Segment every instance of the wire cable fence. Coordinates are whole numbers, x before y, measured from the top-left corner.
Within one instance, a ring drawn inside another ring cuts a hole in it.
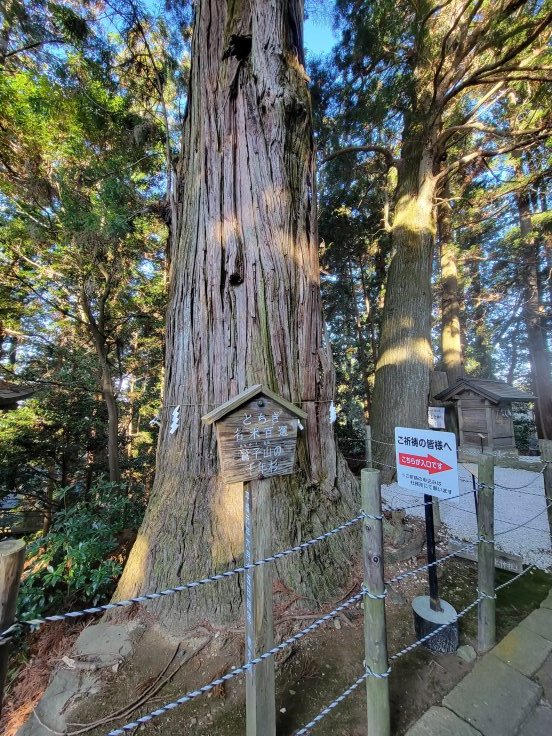
[[[373,595],[364,587],[360,593],[353,595],[340,605],[311,624],[264,653],[195,690],[190,691],[180,698],[164,705],[119,728],[110,731],[107,736],[120,736],[167,713],[180,705],[184,704],[245,673],[257,664],[287,648],[326,623],[332,620],[342,612],[359,603],[365,596],[383,599],[387,596],[387,589],[380,595]],[[295,731],[294,736],[305,736],[362,684],[370,677],[379,678],[388,678],[392,670],[390,665],[385,672],[378,673],[367,667],[362,675],[358,678],[343,692],[316,715],[312,720],[299,730]],[[427,642],[464,616],[486,598],[491,597],[485,594],[480,594],[453,618],[426,635],[409,644],[388,658],[390,662],[394,662]],[[480,538],[460,549],[450,553],[432,563],[428,563],[411,570],[401,573],[385,581],[386,585],[398,583],[421,572],[428,570],[433,566],[441,565],[472,547],[476,541],[494,545],[494,540]],[[494,590],[498,591],[510,585],[536,567],[531,564],[522,572]]]

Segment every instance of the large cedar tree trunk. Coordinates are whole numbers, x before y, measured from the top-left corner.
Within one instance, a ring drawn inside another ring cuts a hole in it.
[[[372,422],[375,466],[380,467],[384,481],[389,482],[393,476],[394,454],[394,430],[396,426],[426,428],[430,370],[433,365],[431,342],[431,269],[435,234],[434,197],[436,184],[432,151],[416,145],[410,140],[405,147],[406,151],[399,169],[396,205],[392,231],[394,253],[388,273],[378,359],[374,385]]]
[[[522,191],[517,197],[520,227],[520,232],[523,242],[523,314],[527,335],[527,344],[529,352],[533,389],[537,398],[535,405],[535,415],[538,439],[552,439],[552,392],[551,359],[546,342],[545,313],[542,307],[538,273],[539,267],[539,247],[533,232],[531,212],[527,192]]]
[[[252,384],[262,383],[305,409],[309,414],[298,444],[298,473],[272,481],[274,550],[316,535],[357,511],[357,486],[336,446],[328,411],[335,384],[330,346],[325,334],[320,297],[314,160],[310,104],[302,48],[303,1],[255,0],[246,3],[227,0],[200,0],[196,4],[189,105],[184,131],[179,200],[179,237],[172,257],[163,419],[160,431],[155,484],[143,523],[116,594],[123,597],[198,578],[240,563],[243,555],[241,487],[225,485],[220,475],[214,429],[202,425],[200,416]],[[348,533],[276,566],[276,574],[306,598],[322,601],[333,595],[350,573],[352,538]],[[177,632],[204,619],[227,624],[240,614],[242,580],[237,577],[162,601],[153,607],[160,622]],[[180,420],[177,432],[170,434],[171,413],[180,405]]]
[[[491,340],[491,331],[488,319],[487,299],[483,285],[483,278],[480,265],[484,260],[480,244],[475,244],[471,251],[470,271],[471,285],[471,300],[473,304],[472,326],[473,334],[473,345],[472,349],[473,357],[478,363],[476,376],[481,378],[492,379],[494,375],[494,364]]]

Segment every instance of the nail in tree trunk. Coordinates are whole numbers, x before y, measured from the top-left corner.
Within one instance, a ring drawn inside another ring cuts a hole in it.
[[[303,55],[303,5],[302,0],[234,2],[219,0],[199,0],[195,5],[189,104],[184,130],[181,178],[175,185],[179,195],[179,234],[172,252],[166,348],[165,408],[160,433],[155,484],[146,514],[116,595],[123,596],[201,577],[239,563],[243,552],[243,516],[241,492],[234,486],[226,487],[220,476],[213,428],[201,424],[201,415],[251,385],[262,382],[309,413],[298,444],[297,474],[271,480],[273,549],[281,548],[327,529],[358,510],[358,487],[336,447],[327,411],[335,389],[330,347],[324,328],[320,296],[314,160],[310,101]],[[301,594],[322,601],[331,597],[349,574],[354,535],[340,535],[315,552],[279,562],[274,573]],[[159,621],[177,631],[206,619],[217,624],[235,620],[242,612],[241,581],[233,577],[219,586],[203,586],[191,595],[168,598],[154,608]],[[171,414],[180,405],[180,422],[171,434]]]

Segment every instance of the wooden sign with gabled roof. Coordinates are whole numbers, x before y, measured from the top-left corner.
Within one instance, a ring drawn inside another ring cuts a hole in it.
[[[215,424],[222,475],[226,482],[244,482],[293,473],[294,469],[298,426],[299,422],[306,419],[307,414],[301,409],[259,384],[245,390],[201,418],[205,424]]]

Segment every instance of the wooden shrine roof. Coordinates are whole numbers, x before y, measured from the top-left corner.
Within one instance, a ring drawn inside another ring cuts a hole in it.
[[[453,399],[460,399],[463,392],[472,391],[494,403],[517,402],[525,402],[532,401],[536,398],[528,393],[505,382],[492,380],[462,378],[454,385],[437,394],[434,398],[440,401],[447,401]]]
[[[35,393],[34,388],[14,384],[0,379],[0,408],[15,408],[18,401],[28,398]]]

